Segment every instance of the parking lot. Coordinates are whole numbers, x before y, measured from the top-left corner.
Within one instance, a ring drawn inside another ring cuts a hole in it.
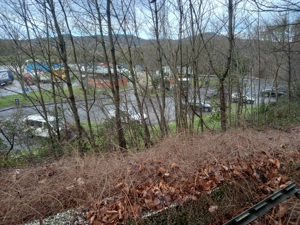
[[[31,106],[21,107],[16,107],[15,108],[13,104],[10,108],[1,110],[0,115],[1,120],[6,119],[14,119],[18,114],[22,114],[22,116],[30,115],[38,113],[38,107]],[[101,122],[101,120],[105,119],[105,115],[103,112],[104,99],[101,99],[101,96],[98,96],[96,102],[90,110],[90,115],[93,122]],[[208,89],[207,92],[201,89],[201,101],[204,101],[201,106],[204,108],[209,105],[212,107],[204,113],[207,114],[214,112],[218,109],[218,95],[214,96],[213,98],[209,98],[207,94],[212,89]],[[16,135],[16,141],[14,149],[27,149],[28,146],[34,146],[42,140],[29,139],[26,135],[24,136],[21,132]],[[13,83],[6,86],[2,86],[0,89],[0,97],[9,95],[14,94],[22,94],[22,88],[19,82],[16,79]],[[174,104],[175,104],[174,97],[171,95],[166,98],[166,116],[168,121],[172,121],[175,119]],[[252,86],[245,86],[246,88],[244,93],[249,96],[252,96],[254,100],[253,105],[258,104],[258,96],[257,91],[259,90],[258,85],[258,81],[254,81]],[[131,89],[124,92],[122,96],[128,100],[131,104],[136,105],[136,101]],[[81,100],[78,103],[78,110],[81,120],[82,121],[86,121],[87,117],[85,109],[82,105]],[[157,119],[153,112],[150,104],[146,103],[147,105],[149,115],[147,115],[149,119],[153,124],[157,123]],[[73,117],[71,111],[68,106],[65,107],[65,113],[70,121],[68,122],[73,123]],[[271,102],[277,99],[273,97],[265,97],[261,96],[259,100],[261,104],[262,101]],[[107,110],[111,109],[113,106],[110,100],[106,98],[107,102],[105,106]],[[51,84],[47,83],[41,85],[43,89],[51,89]],[[261,88],[268,88],[271,84],[261,82]],[[37,90],[37,88],[34,84],[28,87],[29,91]],[[53,109],[53,105],[49,104],[47,107],[50,111]],[[192,96],[192,89],[190,93]]]

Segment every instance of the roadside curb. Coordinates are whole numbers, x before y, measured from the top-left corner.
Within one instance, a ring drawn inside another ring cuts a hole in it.
[[[15,105],[13,106],[2,108],[0,108],[0,112],[11,110],[13,109],[24,108],[34,107],[35,106],[31,104],[29,105],[20,105],[22,104],[18,105],[19,106]],[[53,102],[49,102],[45,103],[45,105],[52,105],[55,103]],[[76,102],[80,102],[85,101],[84,99],[77,99]],[[119,92],[121,93],[126,92],[126,90],[122,90],[122,91]],[[107,97],[101,97],[103,98],[99,98],[102,99],[107,99]],[[93,99],[88,99],[88,101],[95,100]],[[67,103],[67,101],[63,102],[66,103]]]
[[[0,112],[11,110],[13,109],[24,108],[36,107],[38,105],[31,105],[33,104],[21,105],[21,104],[17,106],[16,105],[4,108],[0,108]],[[45,105],[54,105],[54,102],[46,102]],[[77,101],[76,99],[76,103],[86,101],[82,99],[78,99]],[[94,100],[92,99],[88,99],[88,101]],[[66,103],[67,103],[67,101],[63,102]]]
[[[30,105],[22,105],[16,106],[17,105],[9,107],[4,108],[0,108],[0,112],[11,110],[13,109],[24,108],[36,107],[38,106]],[[47,103],[44,104],[46,105],[52,105],[55,103],[51,102],[47,102]]]
[[[14,107],[1,108],[0,107],[0,112],[6,111],[17,108],[16,106],[12,106]]]

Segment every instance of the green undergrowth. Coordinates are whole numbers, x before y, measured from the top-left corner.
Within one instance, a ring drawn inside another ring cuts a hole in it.
[[[34,149],[21,151],[13,152],[7,155],[5,154],[0,154],[0,167],[17,167],[29,165],[35,165],[49,160],[50,159],[54,159],[52,150],[46,146],[37,148]]]
[[[277,102],[266,103],[261,105],[255,110],[250,111],[246,116],[246,120],[248,124],[254,127],[263,128],[269,127],[270,128],[276,128],[276,129],[280,128],[289,127],[300,123],[300,113],[299,115],[300,108],[300,104],[299,99],[293,99],[290,101],[287,99],[281,99]]]
[[[282,98],[280,101],[259,106],[253,105],[247,105],[242,116],[248,127],[260,128],[265,129],[266,127],[277,128],[282,128],[292,126],[300,123],[300,117],[299,113],[300,109],[300,103],[297,101],[289,102]],[[92,152],[107,152],[113,150],[117,150],[118,142],[114,119],[107,119],[96,123],[92,123],[92,127],[94,140],[94,145],[91,145],[89,140],[83,138],[81,147],[84,153]],[[39,160],[49,156],[58,157],[67,153],[67,155],[78,148],[76,139],[65,144],[57,145],[55,151],[50,149],[49,144],[43,144],[41,148],[29,152],[28,150],[22,151],[23,154],[9,153],[9,157],[1,156],[1,166],[10,165],[19,165],[26,164],[26,160],[31,163],[35,157]],[[129,152],[132,151],[140,150],[145,148],[144,137],[144,131],[142,125],[139,123],[132,121],[128,123],[122,123]],[[204,130],[220,131],[220,111],[216,111],[208,114],[204,113],[203,116]],[[189,120],[187,128],[178,129],[174,121],[168,123],[168,131],[169,135],[175,135],[184,129],[188,129],[189,126],[194,125],[190,132],[197,133],[201,133],[200,120],[196,115],[192,125]],[[156,144],[162,136],[160,129],[158,124],[149,124],[148,126],[151,138],[151,144]],[[231,126],[241,126],[242,122],[238,123],[236,116],[235,117],[236,111],[234,104],[232,110]],[[82,125],[87,134],[89,133],[89,129],[87,123],[83,121]]]

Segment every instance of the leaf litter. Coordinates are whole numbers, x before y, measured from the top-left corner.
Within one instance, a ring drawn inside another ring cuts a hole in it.
[[[300,142],[298,133],[271,130],[263,132],[248,130],[232,130],[224,133],[193,135],[181,134],[175,137],[167,138],[151,149],[139,152],[122,154],[115,152],[107,154],[87,156],[83,158],[66,158],[59,161],[40,166],[7,170],[1,169],[0,192],[0,205],[4,206],[0,213],[0,224],[18,224],[35,219],[39,219],[68,209],[81,207],[84,212],[88,222],[95,225],[106,224],[124,224],[128,221],[140,221],[151,212],[156,213],[175,206],[183,206],[186,202],[200,199],[204,194],[208,195],[222,185],[227,184],[233,188],[242,181],[250,180],[256,183],[257,200],[264,198],[294,181],[299,185],[299,180],[297,170],[291,171],[289,165],[300,166]],[[276,210],[276,221],[282,222],[287,213],[291,213],[290,208],[282,204],[278,207],[274,208],[271,214]],[[212,214],[222,210],[219,206],[212,203],[206,210]],[[233,212],[226,218],[221,218],[218,222],[213,220],[211,224],[220,224],[238,212]]]

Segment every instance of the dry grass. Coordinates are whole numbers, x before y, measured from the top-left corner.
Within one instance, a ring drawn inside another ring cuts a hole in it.
[[[246,159],[262,151],[266,152],[283,163],[293,165],[288,167],[282,172],[297,183],[299,189],[300,181],[300,127],[287,131],[270,130],[263,132],[252,130],[231,130],[225,133],[206,133],[195,136],[181,134],[175,137],[167,138],[152,148],[142,152],[124,154],[116,152],[104,155],[93,155],[82,158],[64,158],[57,162],[45,165],[15,169],[0,169],[0,224],[20,224],[30,220],[43,218],[49,215],[71,208],[82,207],[86,208],[106,197],[119,195],[120,191],[116,186],[121,182],[135,186],[146,183],[149,177],[154,177],[160,167],[169,170],[175,165],[180,168],[176,176],[185,177],[199,169],[203,165],[216,162],[224,163],[233,161]],[[300,218],[299,202],[286,203],[293,219],[286,221],[293,221]],[[142,174],[136,173],[142,166],[146,172]]]

